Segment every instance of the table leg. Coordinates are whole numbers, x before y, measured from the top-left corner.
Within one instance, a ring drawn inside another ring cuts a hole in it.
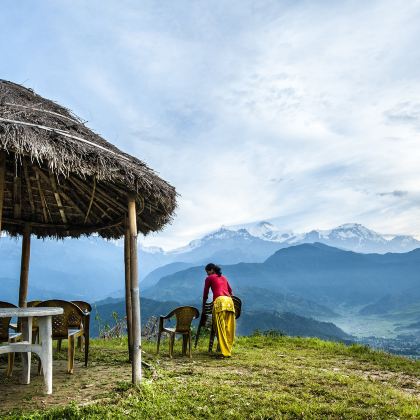
[[[39,338],[41,342],[41,361],[43,370],[45,389],[46,394],[52,394],[52,316],[44,316],[38,318],[39,330]]]
[[[30,384],[31,358],[31,351],[22,353],[23,370],[22,381],[23,384]],[[32,317],[22,317],[21,320],[22,329],[23,341],[27,341],[30,346],[32,343]]]

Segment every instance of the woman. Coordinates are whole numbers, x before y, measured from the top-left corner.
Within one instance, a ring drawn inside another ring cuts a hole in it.
[[[227,279],[222,275],[220,267],[212,263],[206,265],[205,270],[207,273],[207,277],[205,280],[203,295],[203,309],[208,297],[209,289],[211,289],[213,294],[213,326],[216,332],[218,342],[221,352],[224,357],[230,357],[235,335],[235,311],[233,301],[231,297],[233,294]]]

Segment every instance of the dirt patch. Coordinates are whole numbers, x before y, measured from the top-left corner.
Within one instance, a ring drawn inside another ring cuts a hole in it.
[[[43,375],[37,376],[37,363],[32,362],[31,377],[31,382],[28,386],[19,383],[21,372],[19,365],[15,369],[12,379],[0,374],[0,415],[16,410],[20,412],[29,411],[68,404],[73,401],[78,405],[85,405],[109,399],[113,392],[118,386],[118,381],[129,381],[131,377],[131,368],[128,363],[119,365],[105,365],[95,364],[86,368],[80,362],[76,362],[74,374],[70,375],[66,373],[66,360],[55,360],[53,366],[53,395],[44,395],[43,390]]]

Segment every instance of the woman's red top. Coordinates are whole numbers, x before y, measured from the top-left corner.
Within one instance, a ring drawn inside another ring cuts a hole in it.
[[[203,295],[203,301],[207,301],[210,287],[213,294],[213,301],[220,296],[232,296],[232,290],[226,277],[222,276],[224,275],[219,276],[216,274],[210,274],[205,280],[204,290]]]

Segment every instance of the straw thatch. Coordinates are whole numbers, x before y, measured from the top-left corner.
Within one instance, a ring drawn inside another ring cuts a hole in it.
[[[96,232],[104,238],[120,238],[124,233],[124,220],[126,213],[128,196],[135,193],[138,212],[138,230],[145,234],[151,231],[157,231],[170,221],[176,206],[176,193],[174,188],[159,177],[141,161],[123,152],[86,127],[82,121],[68,110],[36,94],[31,90],[11,82],[0,80],[0,153],[6,152],[6,166],[3,211],[2,229],[12,235],[21,234],[25,224],[30,223],[32,233],[40,237],[52,236],[56,237],[77,236]]]

